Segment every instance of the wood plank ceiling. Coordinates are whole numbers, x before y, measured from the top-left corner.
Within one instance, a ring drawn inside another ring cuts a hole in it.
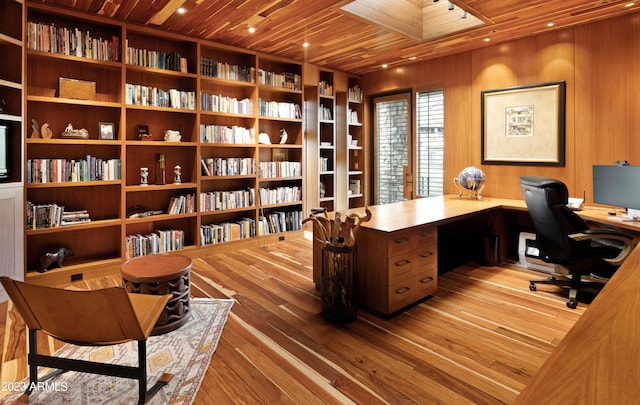
[[[638,11],[640,2],[609,0],[457,0],[450,2],[443,0],[362,0],[349,6],[377,18],[377,22],[371,22],[362,12],[357,16],[342,9],[351,0],[88,0],[41,0],[40,3],[51,4],[125,21],[163,29],[168,31],[306,62],[355,74],[370,73],[385,64],[391,67],[465,51],[515,39]],[[431,38],[427,32],[429,25],[437,25],[438,17],[429,13],[437,9],[460,16],[447,23],[450,33]],[[464,11],[480,20],[484,24],[459,30],[456,23]],[[422,7],[422,37],[414,34],[421,29],[414,26],[421,21],[415,14],[419,12]],[[174,11],[183,6],[188,12],[182,15]],[[253,26],[257,31],[251,35],[248,31]]]

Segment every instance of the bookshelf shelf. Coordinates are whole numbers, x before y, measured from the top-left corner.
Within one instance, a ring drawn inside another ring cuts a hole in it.
[[[30,31],[39,24],[75,30],[79,29],[109,38],[108,44],[118,44],[116,51],[109,47],[109,61],[37,49],[17,41],[17,47],[26,60],[26,116],[36,118],[39,124],[48,123],[53,133],[53,138],[26,138],[23,144],[26,150],[24,163],[34,159],[78,159],[88,155],[121,159],[121,180],[59,183],[27,183],[26,198],[34,204],[53,204],[89,212],[92,221],[83,224],[27,231],[26,242],[27,270],[34,279],[45,276],[34,272],[37,259],[49,245],[58,244],[73,248],[75,255],[68,265],[77,273],[101,263],[115,263],[140,252],[140,244],[147,235],[179,235],[180,244],[172,247],[188,252],[216,246],[203,243],[204,228],[234,228],[237,223],[243,227],[242,239],[257,241],[258,234],[278,234],[299,229],[292,221],[302,219],[303,201],[297,198],[290,202],[265,205],[259,205],[258,189],[302,190],[304,181],[302,176],[258,178],[257,167],[260,162],[270,162],[285,150],[289,161],[303,162],[303,117],[302,64],[258,55],[250,51],[118,22],[98,16],[64,12],[58,8],[28,2],[24,6]],[[247,206],[205,212],[200,197],[209,193],[254,189],[255,201]],[[216,157],[250,159],[255,162],[256,173],[216,176],[205,174],[200,161]],[[95,96],[88,99],[59,98],[59,77],[95,82]],[[290,116],[269,116],[259,113],[259,100],[287,104],[293,112]],[[170,201],[183,196],[193,197],[193,212],[169,214]],[[70,122],[74,128],[87,128],[89,139],[61,139],[60,134]],[[98,123],[114,123],[114,139],[99,139]],[[22,79],[0,76],[0,86],[22,91]],[[164,142],[166,130],[180,131],[181,142]],[[53,269],[45,277],[71,275],[65,262],[65,269]],[[180,100],[165,102],[164,93],[178,89]],[[162,212],[134,219],[127,214],[150,211]],[[175,165],[180,165],[181,184],[173,184]],[[148,185],[141,186],[141,168],[148,168]],[[259,133],[268,134],[271,144],[258,144]],[[0,43],[12,43],[16,41],[0,31]],[[287,143],[279,144],[282,130],[287,132]],[[164,156],[164,178],[161,174],[160,155]],[[223,243],[237,240],[234,232]],[[226,134],[218,137],[207,132]],[[208,101],[223,102],[213,106]]]

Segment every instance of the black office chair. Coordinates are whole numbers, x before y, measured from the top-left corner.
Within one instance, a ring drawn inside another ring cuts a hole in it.
[[[566,206],[568,199],[568,191],[566,185],[559,180],[537,176],[521,176],[520,187],[523,194],[534,225],[536,237],[535,244],[541,260],[555,265],[555,270],[549,278],[541,280],[530,280],[530,290],[536,291],[536,284],[552,284],[570,288],[567,304],[569,308],[576,308],[578,291],[588,289],[596,293],[610,277],[633,249],[633,237],[617,231],[605,229],[590,229],[587,223],[574,212]]]

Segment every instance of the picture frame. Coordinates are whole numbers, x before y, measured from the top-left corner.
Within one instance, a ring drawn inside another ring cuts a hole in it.
[[[138,138],[143,140],[151,137],[151,134],[149,133],[149,129],[148,125],[140,124],[138,125],[137,126]]]
[[[272,161],[275,162],[281,162],[288,161],[288,149],[274,148],[272,151]]]
[[[481,91],[481,164],[565,166],[565,117],[566,85],[564,81],[544,83],[492,90]]]
[[[99,130],[98,132],[100,141],[101,140],[115,140],[115,128],[114,123],[106,122],[100,122],[99,125]]]

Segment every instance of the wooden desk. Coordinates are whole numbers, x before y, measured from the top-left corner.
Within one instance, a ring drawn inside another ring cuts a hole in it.
[[[626,404],[637,403],[640,396],[640,287],[640,246],[637,246],[630,256],[605,286],[518,397],[514,404]],[[483,201],[459,200],[454,195],[383,206],[371,207],[373,218],[365,227],[365,232],[380,232],[391,233],[422,226],[440,225],[466,218],[483,212],[526,211],[525,201],[517,200],[487,198]],[[620,216],[609,216],[605,208],[587,207],[577,213],[583,218],[598,225],[619,228],[640,236],[640,222],[623,221]]]
[[[637,247],[609,281],[546,361],[531,381],[516,399],[515,404],[628,404],[637,403],[640,396],[640,308],[640,247]]]
[[[437,275],[442,264],[437,251],[442,251],[443,243],[439,241],[439,234],[447,236],[447,232],[442,232],[446,224],[463,223],[463,227],[469,225],[467,221],[486,214],[485,223],[491,234],[500,235],[503,243],[506,226],[502,213],[505,208],[522,212],[526,211],[526,205],[523,200],[502,199],[489,197],[482,200],[460,198],[456,195],[446,195],[369,207],[372,213],[371,220],[363,224],[357,236],[357,287],[359,303],[378,313],[391,314],[435,292],[437,285]],[[321,281],[321,248],[319,243],[314,243],[314,281],[318,286]],[[452,243],[444,242],[453,254],[460,256],[461,249],[466,247],[461,238]],[[364,212],[364,207],[346,212]],[[506,251],[503,245],[500,251]]]

